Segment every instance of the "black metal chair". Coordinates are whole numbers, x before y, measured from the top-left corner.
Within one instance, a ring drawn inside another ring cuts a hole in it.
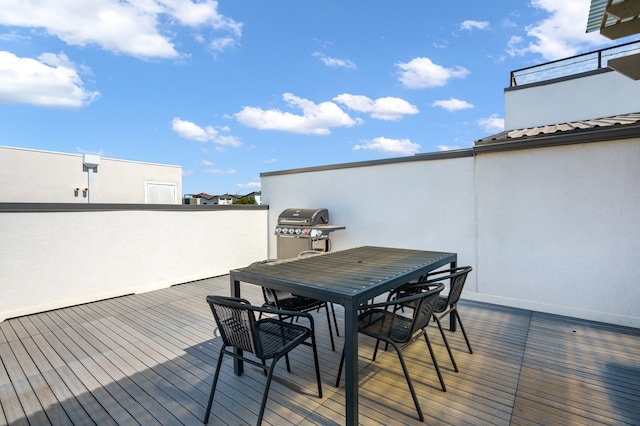
[[[441,321],[446,315],[450,314],[456,317],[450,318],[452,331],[456,331],[456,324],[459,323],[470,354],[473,353],[469,340],[461,320],[457,305],[462,293],[467,276],[474,269],[470,266],[464,266],[455,268],[436,271],[422,276],[416,282],[412,282],[398,288],[394,294],[394,297],[401,297],[412,293],[411,287],[417,283],[429,284],[445,282],[449,282],[449,293],[445,296],[440,296],[434,312],[433,316],[447,345],[448,350],[451,356],[451,351],[445,336]],[[397,308],[400,309],[407,307],[411,309],[416,302],[411,302]]]
[[[208,421],[224,355],[229,355],[264,369],[267,376],[263,397],[258,417],[257,424],[261,424],[275,366],[279,359],[301,344],[312,346],[319,397],[322,398],[322,392],[313,318],[310,314],[290,311],[275,310],[251,305],[247,300],[239,298],[219,296],[207,296],[206,300],[210,307],[218,327],[223,342],[219,355],[204,420],[204,424]],[[263,314],[272,314],[290,317],[306,318],[309,322],[309,327],[280,320],[270,316],[258,320],[254,317],[256,312]],[[234,348],[243,351],[252,353],[260,362],[252,358],[248,358],[242,354],[234,352]],[[270,366],[266,365],[266,359],[272,359]],[[311,342],[306,341],[310,338]]]
[[[456,316],[450,318],[452,322],[451,331],[455,331],[456,322],[459,324],[470,354],[474,353],[472,348],[461,319],[457,305],[462,293],[467,276],[472,270],[472,266],[465,266],[433,272],[426,275],[420,282],[426,284],[430,284],[440,282],[449,282],[449,291],[447,296],[440,296],[434,312],[434,318],[444,337],[444,333],[441,321],[442,318],[449,314]]]
[[[335,351],[335,345],[334,341],[331,321],[329,311],[330,306],[335,326],[336,335],[339,336],[337,321],[333,305],[323,301],[294,294],[290,292],[262,287],[264,302],[263,307],[267,307],[284,310],[299,312],[309,312],[319,310],[324,308],[326,312],[332,350]],[[274,259],[270,259],[252,263],[250,266],[274,262]],[[281,317],[281,319],[286,319],[286,317]]]
[[[431,319],[437,303],[440,292],[444,289],[444,284],[437,284],[416,284],[406,289],[415,290],[413,294],[399,298],[392,298],[386,302],[363,305],[358,309],[362,312],[358,314],[358,331],[377,340],[373,358],[375,360],[379,342],[383,341],[393,346],[397,353],[410,391],[420,419],[424,422],[424,417],[415,392],[401,349],[422,335],[426,342],[443,391],[447,390],[437,362],[436,357],[430,342],[426,329]],[[398,307],[415,301],[415,309],[410,310],[410,316],[398,312]],[[343,351],[335,387],[339,386],[344,360],[344,348]]]

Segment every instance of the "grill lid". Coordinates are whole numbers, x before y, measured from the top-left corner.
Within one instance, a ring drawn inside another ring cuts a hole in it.
[[[281,212],[278,218],[278,225],[310,226],[325,225],[329,223],[329,214],[326,208],[313,209],[311,208],[288,208]]]

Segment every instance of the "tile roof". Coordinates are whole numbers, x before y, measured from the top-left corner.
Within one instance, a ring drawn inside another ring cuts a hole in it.
[[[500,133],[474,141],[476,146],[504,142],[510,142],[519,139],[542,137],[558,134],[563,134],[576,133],[598,128],[617,128],[627,126],[640,125],[640,112],[634,113],[594,119],[583,120],[564,123],[504,131]]]

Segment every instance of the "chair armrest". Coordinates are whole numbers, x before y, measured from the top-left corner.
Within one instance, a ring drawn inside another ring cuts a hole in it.
[[[429,273],[425,275],[420,278],[419,282],[436,282],[446,280],[462,274],[468,273],[472,271],[472,267],[468,266],[459,267],[441,270],[434,271]]]
[[[236,304],[243,309],[254,312],[271,314],[292,317],[303,317],[308,319],[313,330],[314,322],[313,317],[309,313],[296,311],[281,310],[271,307],[253,305],[246,299],[234,297],[216,296],[207,296],[207,301],[216,298],[223,299],[232,306]]]
[[[311,330],[315,329],[314,328],[314,321],[313,316],[306,312],[293,311],[277,309],[273,307],[265,306],[258,306],[252,305],[249,309],[254,312],[290,317],[301,317],[305,318],[309,321]]]
[[[385,309],[391,306],[395,306],[409,303],[420,298],[425,297],[425,293],[432,292],[440,292],[444,288],[444,284],[438,283],[417,283],[405,285],[391,291],[387,301],[372,304],[362,305],[357,310],[365,312],[372,309]],[[408,291],[412,293],[402,297],[393,297]]]

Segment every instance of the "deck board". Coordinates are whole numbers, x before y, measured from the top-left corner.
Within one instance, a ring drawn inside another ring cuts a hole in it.
[[[229,276],[222,276],[146,293],[135,294],[7,320],[0,323],[0,425],[57,424],[122,424],[201,425],[221,342],[214,331],[215,323],[204,298],[209,294],[229,294]],[[424,340],[416,341],[403,350],[427,425],[449,425],[640,424],[640,330],[499,306],[462,301],[460,311],[475,353],[469,354],[461,332],[446,332],[460,371],[454,372],[437,328],[432,324],[428,330],[448,391],[442,392]],[[310,347],[302,346],[291,352],[291,374],[278,364],[264,418],[265,425],[342,425],[344,421],[344,377],[339,388],[334,387],[343,339],[334,335],[336,350],[332,352],[325,311],[314,313],[324,398],[318,398]],[[417,414],[394,350],[380,351],[375,363],[371,359],[374,340],[360,335],[360,424],[420,425]],[[209,424],[235,425],[255,423],[266,378],[258,367],[247,365],[244,376],[234,376],[231,356],[224,360]],[[259,305],[263,296],[258,286],[243,284],[243,297]],[[343,330],[343,308],[335,306],[339,327]]]

